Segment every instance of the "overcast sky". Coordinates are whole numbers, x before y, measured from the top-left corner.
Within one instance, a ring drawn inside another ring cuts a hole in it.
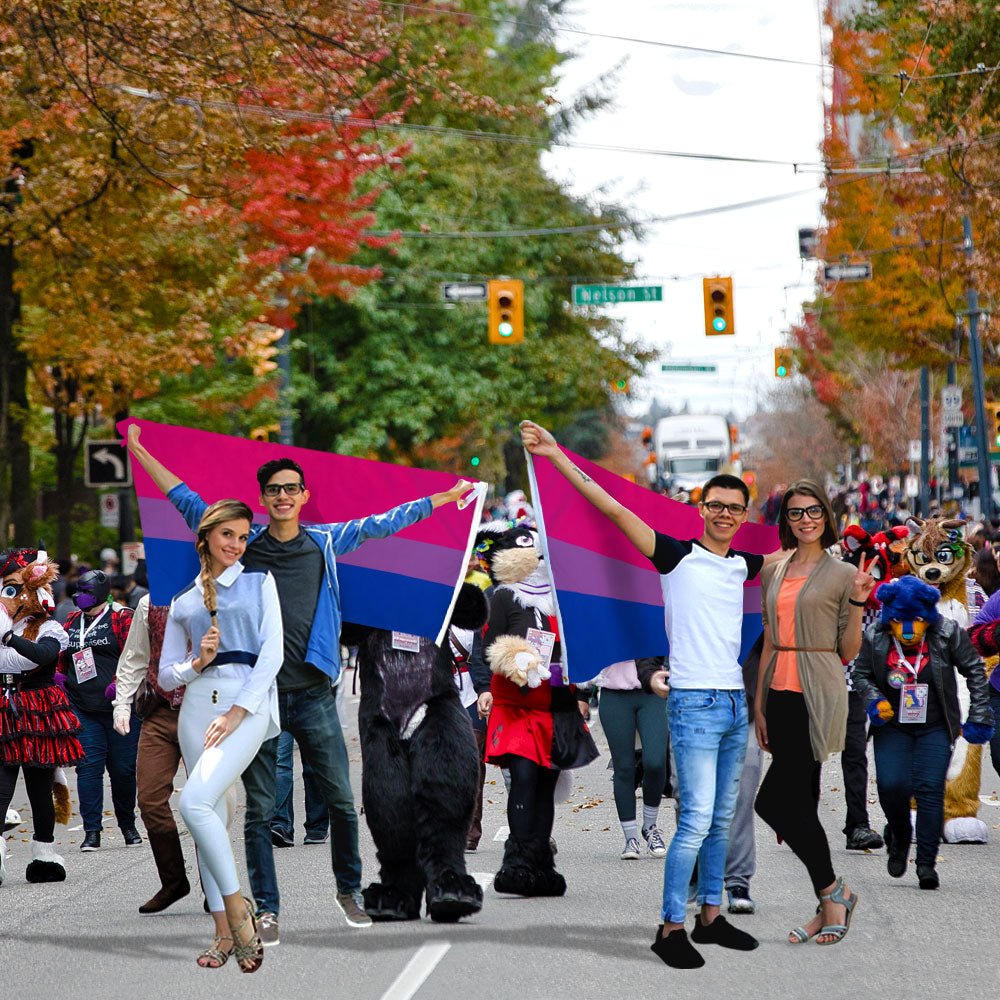
[[[650,226],[645,241],[627,249],[651,284],[663,284],[663,302],[608,308],[626,321],[629,329],[663,352],[661,361],[717,361],[719,375],[660,375],[658,361],[637,388],[636,410],[643,410],[651,397],[684,402],[701,411],[732,411],[742,418],[755,409],[758,397],[773,385],[773,347],[783,343],[788,325],[800,315],[800,302],[810,295],[814,268],[799,261],[797,230],[819,223],[820,174],[795,172],[791,166],[728,163],[587,150],[559,150],[547,156],[547,169],[585,195],[603,187],[642,218],[675,214],[794,192],[803,194],[756,208]],[[557,97],[564,99],[625,59],[616,84],[615,106],[579,128],[572,139],[589,142],[816,164],[823,130],[822,99],[823,74],[819,68],[677,51],[668,48],[562,33],[558,44],[577,53],[565,66]],[[564,24],[587,31],[821,63],[818,0],[578,0]],[[708,338],[704,334],[701,277],[716,274],[733,276],[736,335]]]

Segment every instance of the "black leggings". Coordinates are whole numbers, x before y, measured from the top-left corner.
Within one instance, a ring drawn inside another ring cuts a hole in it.
[[[508,821],[511,835],[521,840],[530,841],[536,839],[547,842],[551,834],[554,821],[554,792],[559,771],[545,767],[523,757],[510,755],[506,762],[511,778],[507,809]]]
[[[23,772],[24,781],[32,813],[34,840],[43,843],[53,843],[55,816],[52,795],[54,772],[52,768],[40,768],[16,765],[2,765],[0,769],[0,814],[5,815],[13,797],[19,770]]]
[[[828,841],[818,815],[821,764],[815,760],[809,736],[809,719],[803,695],[795,692],[770,690],[767,695],[766,714],[767,734],[773,759],[757,795],[755,811],[791,849],[806,867],[817,895],[835,881]]]

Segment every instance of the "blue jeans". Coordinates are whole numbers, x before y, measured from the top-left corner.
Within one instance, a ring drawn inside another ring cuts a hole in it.
[[[698,903],[721,906],[730,827],[735,810],[747,745],[748,717],[745,692],[740,690],[693,689],[672,689],[667,700],[667,713],[675,767],[676,798],[679,804],[678,825],[665,859],[662,918],[666,922],[684,924],[689,883],[697,860],[698,864]]]
[[[952,751],[950,736],[944,725],[918,731],[908,731],[905,725],[889,725],[873,730],[873,748],[879,799],[896,844],[909,845],[911,838],[910,801],[915,797],[917,805],[916,836],[917,843],[916,864],[921,865],[935,865],[943,827],[945,782]]]
[[[332,826],[331,857],[338,893],[351,892],[361,889],[361,862],[358,845],[358,819],[350,783],[348,756],[333,691],[327,682],[304,690],[279,692],[280,725],[283,731],[290,733],[298,744],[303,761],[312,767],[322,799],[329,811]],[[277,746],[279,737],[263,742],[259,752],[242,775],[246,796],[245,845],[248,873],[258,912],[279,912],[279,895],[269,823],[275,811]]]
[[[73,707],[74,712],[81,724],[79,739],[86,755],[85,759],[76,766],[79,803],[85,832],[99,832],[103,829],[104,775],[106,769],[110,777],[112,801],[117,823],[120,829],[131,829],[135,824],[136,788],[136,760],[141,721],[134,713],[130,719],[130,733],[124,737],[115,731],[112,724],[112,713],[92,713]]]
[[[276,807],[271,823],[271,829],[289,840],[294,840],[294,763],[293,754],[294,738],[290,732],[282,732],[278,737],[276,767]],[[307,838],[325,840],[329,827],[329,812],[311,766],[303,760],[302,767],[306,815],[304,827]]]

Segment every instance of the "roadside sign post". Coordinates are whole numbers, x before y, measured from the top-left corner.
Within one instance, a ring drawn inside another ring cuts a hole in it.
[[[85,441],[84,481],[86,486],[93,488],[100,487],[130,487],[133,483],[126,445],[123,440],[109,440],[105,441]]]

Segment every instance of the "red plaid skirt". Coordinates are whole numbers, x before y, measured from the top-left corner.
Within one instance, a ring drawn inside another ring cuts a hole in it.
[[[55,684],[32,690],[0,688],[0,764],[6,766],[19,765],[47,768],[74,766],[86,756],[76,735],[81,728],[64,691]]]

